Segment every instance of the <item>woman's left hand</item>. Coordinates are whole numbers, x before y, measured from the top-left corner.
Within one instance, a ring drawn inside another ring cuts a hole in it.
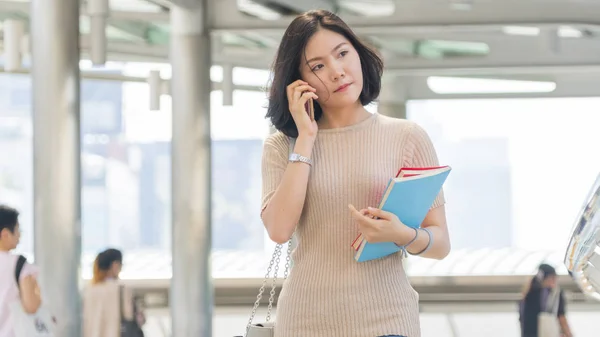
[[[359,230],[362,234],[367,242],[375,243],[378,242],[394,242],[399,245],[404,245],[412,240],[415,235],[415,230],[403,224],[395,214],[375,208],[369,207],[367,209],[357,210],[353,205],[349,205],[350,212],[357,222]]]

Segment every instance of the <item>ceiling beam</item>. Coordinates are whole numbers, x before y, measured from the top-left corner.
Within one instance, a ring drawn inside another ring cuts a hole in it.
[[[411,70],[427,68],[433,69],[494,67],[501,68],[509,68],[521,65],[529,64],[533,67],[550,67],[559,66],[563,67],[574,66],[578,66],[590,64],[597,64],[600,59],[600,45],[578,41],[568,41],[574,43],[565,43],[559,52],[554,52],[550,49],[538,46],[536,41],[530,43],[514,44],[509,44],[500,49],[496,49],[487,56],[460,57],[440,59],[429,59],[410,57],[397,57],[383,60],[388,69],[405,70]]]
[[[396,76],[405,77],[439,75],[455,76],[501,74],[526,74],[581,73],[591,72],[596,74],[600,72],[600,46],[576,39],[566,41],[560,53],[555,53],[548,49],[538,46],[525,40],[515,47],[504,47],[486,57],[478,57],[457,59],[431,60],[397,57],[385,60],[386,74]],[[249,50],[244,48],[229,47],[222,49],[214,48],[212,59],[215,64],[228,64],[241,67],[264,69],[269,69],[274,58],[274,51]],[[168,46],[143,44],[120,43],[110,42],[107,47],[111,60],[122,60],[125,56],[128,60],[135,61],[168,62],[169,58]],[[81,36],[81,46],[85,51],[89,46],[89,40],[88,36]]]
[[[427,76],[423,76],[408,78],[402,80],[407,91],[405,96],[409,99],[480,99],[503,98],[528,98],[573,97],[600,97],[600,79],[597,75],[581,73],[583,74],[554,74],[546,75],[546,80],[556,82],[556,89],[551,92],[529,93],[499,93],[471,94],[439,94],[432,91],[427,84]],[[520,76],[511,78],[511,76],[496,76],[493,78],[504,79],[525,80],[534,81],[538,78],[534,75],[529,77]],[[385,101],[394,101],[394,97],[387,97]],[[600,64],[595,67],[600,71]]]
[[[334,2],[329,0],[304,0],[300,1],[296,0],[253,0],[254,3],[259,4],[263,6],[268,8],[269,5],[274,6],[300,13],[316,8],[325,9],[331,11],[337,11],[337,9],[334,5]]]
[[[472,66],[455,67],[433,68],[391,69],[387,67],[386,72],[389,76],[407,77],[424,76],[492,76],[497,75],[545,75],[550,76],[553,74],[568,74],[573,73],[577,74],[592,73],[597,75],[600,74],[600,62],[586,64],[570,65],[559,64],[551,65],[537,65],[530,63],[523,62],[522,64],[517,64],[510,66],[496,66],[492,65],[476,67]]]
[[[110,10],[110,18],[118,20],[126,20],[148,22],[165,23],[169,23],[170,19],[168,11],[148,12],[122,11],[116,10]],[[0,11],[5,12],[25,13],[25,14],[29,15],[30,9],[30,2],[19,2],[7,0],[0,0]],[[81,7],[80,15],[88,16],[88,12],[86,6]]]
[[[358,33],[383,33],[390,29],[397,30],[403,27],[428,27],[443,31],[454,26],[470,27],[472,29],[488,26],[515,25],[574,24],[596,25],[600,24],[600,2],[579,2],[575,3],[568,1],[547,2],[542,5],[539,1],[521,0],[486,1],[476,2],[470,10],[458,10],[434,0],[407,0],[396,2],[396,9],[394,15],[377,17],[366,17],[348,16],[343,19]],[[294,17],[286,17],[276,20],[261,20],[249,17],[231,9],[236,7],[236,0],[209,1],[209,7],[212,32],[237,32],[248,31],[267,32],[271,33],[284,31]]]
[[[567,1],[546,3],[541,11],[539,2],[511,0],[484,2],[475,4],[472,10],[453,10],[448,6],[443,6],[433,0],[423,1],[407,0],[397,2],[395,15],[379,17],[366,17],[348,16],[343,18],[358,34],[412,34],[420,32],[480,32],[487,29],[496,29],[501,26],[512,25],[554,26],[559,24],[574,25],[600,26],[600,2],[578,2],[577,5]],[[236,0],[209,1],[210,25],[212,33],[237,32],[254,32],[281,35],[294,17],[286,17],[276,20],[263,20],[249,16],[231,8],[237,8]],[[169,11],[146,12],[111,10],[109,19],[164,23],[170,23]],[[28,14],[30,9],[30,3],[0,0],[0,12],[18,12]],[[85,6],[81,10],[81,15],[88,15]],[[170,3],[175,3],[171,0],[154,0]],[[198,0],[183,0],[191,3]]]
[[[167,46],[152,45],[146,44],[118,43],[112,42],[107,45],[108,59],[113,61],[148,62],[165,63],[169,63],[169,51]],[[229,47],[227,52],[223,53],[214,50],[212,58],[213,64],[224,65],[224,64],[257,69],[268,69],[272,60],[272,56],[265,56],[268,54],[248,51],[242,48],[235,48]],[[80,40],[80,46],[83,54],[86,55],[90,48],[89,36],[82,36]]]
[[[89,70],[81,70],[80,73],[82,79],[91,80],[122,82],[148,83],[148,78],[137,76],[128,76],[120,74]],[[233,90],[252,91],[262,91],[265,89],[258,86],[233,84]],[[8,72],[1,68],[0,69],[0,74],[8,74],[31,75],[31,69],[27,68],[22,68],[14,71]],[[213,81],[212,84],[211,90],[223,90],[223,83]],[[162,79],[166,82],[167,88],[167,92],[163,94],[169,94],[168,83],[171,79]]]
[[[164,8],[169,8],[173,6],[177,6],[185,8],[195,8],[201,4],[201,1],[209,1],[207,0],[146,0],[146,1],[160,6]]]

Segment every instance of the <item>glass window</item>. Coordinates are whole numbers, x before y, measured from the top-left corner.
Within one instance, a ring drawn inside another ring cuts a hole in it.
[[[443,273],[470,273],[478,270],[482,273],[498,273],[496,266],[506,273],[529,274],[543,260],[549,260],[559,267],[569,238],[569,234],[582,203],[600,168],[600,157],[595,155],[595,135],[600,124],[600,98],[543,98],[537,99],[412,100],[408,104],[408,118],[417,122],[427,130],[437,149],[441,163],[451,165],[453,170],[445,186],[447,202],[447,215],[453,249],[450,259],[456,258],[451,269]],[[518,261],[503,264],[514,254]],[[535,259],[525,258],[535,252],[539,253]],[[496,257],[484,250],[496,250]],[[479,252],[481,256],[477,261],[472,260]],[[499,250],[510,248],[508,253]]]
[[[33,151],[31,101],[31,81],[29,76],[14,74],[0,74],[0,150],[2,154],[0,162],[0,203],[16,208],[20,213],[19,219],[22,232],[21,241],[17,250],[31,258],[33,254]]]
[[[82,152],[85,178],[82,189],[84,276],[90,277],[93,257],[99,250],[109,246],[123,249],[126,259],[123,274],[123,278],[170,278],[171,228],[171,168],[170,145],[172,133],[171,96],[161,96],[161,109],[156,111],[149,110],[149,90],[146,83],[86,81],[82,94],[84,135],[82,141]],[[266,93],[258,91],[233,91],[234,106],[223,106],[222,91],[212,91],[211,96],[211,133],[212,139],[213,257],[217,262],[213,264],[215,277],[246,276],[249,271],[230,261],[232,256],[255,254],[263,255],[265,250],[265,232],[259,216],[261,192],[260,171],[263,141],[269,133],[269,127],[265,117]],[[141,76],[156,66],[136,64],[126,71],[129,75]]]
[[[265,252],[270,250],[273,246],[265,236],[265,231],[260,218],[261,184],[261,162],[263,141],[269,134],[269,124],[264,117],[266,112],[266,96],[263,92],[234,91],[234,106],[222,106],[222,92],[213,91],[211,118],[213,145],[212,195],[213,199],[213,277],[254,277],[263,272],[262,265],[268,262]],[[241,262],[247,260],[251,263]]]
[[[256,69],[240,67],[234,67],[232,71],[233,83],[239,85],[254,85],[260,87],[266,87],[271,79],[271,72],[266,69]]]

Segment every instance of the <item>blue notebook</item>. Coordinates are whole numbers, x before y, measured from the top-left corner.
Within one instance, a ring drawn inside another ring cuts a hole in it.
[[[431,206],[441,190],[443,185],[451,170],[449,166],[426,169],[402,169],[397,177],[390,180],[378,208],[395,214],[405,225],[416,228],[420,227]],[[399,252],[402,249],[392,242],[368,243],[359,235],[352,245],[356,249],[355,260],[361,262],[377,259]]]

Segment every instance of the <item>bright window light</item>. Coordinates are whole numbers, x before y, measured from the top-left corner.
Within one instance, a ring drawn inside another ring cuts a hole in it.
[[[432,91],[439,94],[482,94],[505,93],[530,93],[551,92],[556,89],[556,83],[551,82],[496,79],[474,78],[442,77],[430,76],[427,80],[427,84]]]
[[[504,26],[502,29],[503,32],[508,35],[534,36],[538,36],[540,33],[540,28],[538,27],[522,26]]]

